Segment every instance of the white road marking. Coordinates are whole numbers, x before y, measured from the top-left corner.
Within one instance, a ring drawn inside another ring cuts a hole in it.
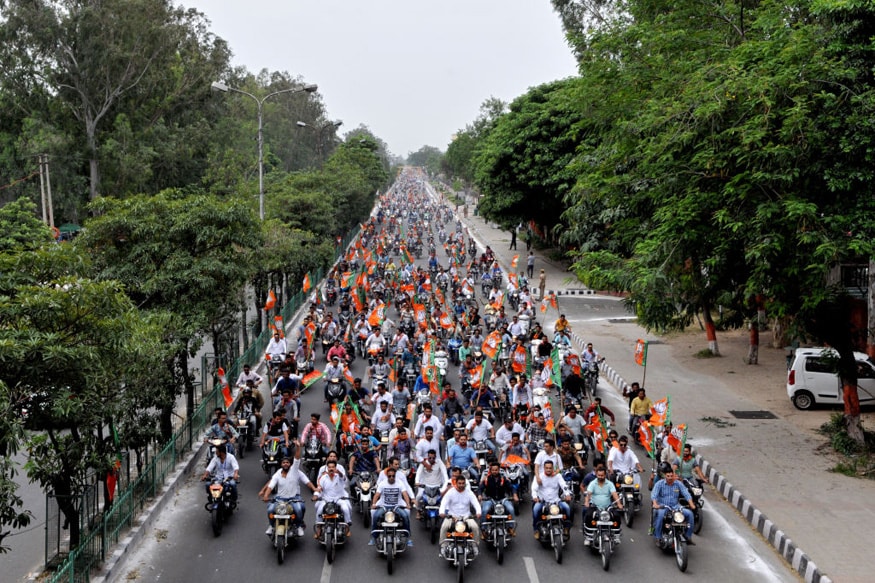
[[[539,579],[536,571],[534,561],[532,557],[525,556],[523,559],[525,566],[526,571],[529,578],[530,583],[539,583]]]
[[[323,564],[323,567],[320,579],[320,583],[330,583],[331,573],[332,569],[332,565],[328,562],[326,557]]]

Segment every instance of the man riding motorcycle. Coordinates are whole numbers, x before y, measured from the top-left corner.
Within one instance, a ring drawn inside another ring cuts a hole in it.
[[[305,506],[300,496],[300,488],[302,484],[308,487],[311,491],[315,492],[316,488],[300,470],[301,447],[298,447],[299,443],[295,440],[296,449],[293,463],[287,456],[281,460],[281,469],[274,474],[257,494],[264,501],[269,503],[267,509],[269,527],[265,534],[272,536],[274,531],[272,516],[278,501],[284,501],[291,502],[294,512],[295,520],[292,525],[297,531],[297,536],[303,536],[305,527],[304,522]],[[271,493],[276,489],[275,498],[271,501]]]

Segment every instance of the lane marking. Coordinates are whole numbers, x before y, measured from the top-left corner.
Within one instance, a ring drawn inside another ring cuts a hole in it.
[[[525,567],[530,583],[539,583],[539,579],[536,570],[533,558],[528,556],[523,557]]]
[[[320,583],[330,583],[331,574],[332,570],[332,565],[328,562],[326,557],[324,560],[323,567],[320,579]]]

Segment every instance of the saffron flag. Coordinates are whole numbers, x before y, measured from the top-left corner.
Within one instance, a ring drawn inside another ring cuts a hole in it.
[[[490,305],[494,310],[499,311],[503,303],[504,293],[501,291],[499,291],[494,302]]]
[[[512,370],[517,373],[526,373],[528,352],[523,345],[518,345],[514,350],[512,356]]]
[[[452,318],[449,314],[445,312],[441,312],[439,319],[439,323],[444,330],[448,330],[454,327],[454,323]]]
[[[267,299],[264,306],[264,310],[267,311],[271,310],[275,306],[277,299],[275,294],[273,290],[269,290]]]
[[[599,452],[604,453],[606,432],[601,419],[598,415],[593,415],[590,422],[584,427],[594,435],[596,443],[596,447]]]
[[[368,316],[368,323],[372,326],[381,326],[384,318],[385,308],[385,304],[381,303],[372,310]]]
[[[514,255],[511,262],[511,266],[512,268],[516,268],[518,263],[519,257],[519,255],[517,254],[515,255]]]
[[[479,389],[481,385],[484,368],[482,364],[480,364],[473,368],[470,372],[470,386],[475,389]]]
[[[670,395],[653,403],[650,410],[651,416],[648,422],[653,426],[663,426],[670,422],[671,415],[670,400]]]
[[[565,363],[569,365],[572,369],[572,372],[576,375],[581,375],[582,370],[579,355],[572,353],[568,353],[565,358]]]
[[[224,369],[220,367],[218,370],[218,378],[222,393],[224,401],[224,405],[227,410],[233,402],[233,398],[230,387],[228,383],[226,375]]]
[[[506,456],[503,464],[505,467],[511,465],[519,464],[524,465],[528,465],[530,462],[523,457],[511,454]]]
[[[274,319],[273,329],[279,333],[281,338],[285,338],[284,328],[284,324],[282,315],[276,315]]]
[[[667,438],[667,444],[674,449],[678,456],[681,456],[684,444],[686,440],[687,426],[686,424],[680,424],[680,425],[673,427]]]
[[[325,376],[324,372],[316,370],[314,370],[303,377],[302,383],[305,388],[308,388],[321,379]]]
[[[640,339],[636,339],[636,344],[634,357],[637,364],[641,366],[646,366],[647,353],[648,345],[648,341]]]
[[[311,280],[308,272],[304,277],[303,282],[303,286],[302,288],[304,293],[308,293],[312,286]]]
[[[546,313],[547,309],[547,299],[545,298],[541,300],[540,305],[540,310],[542,313]]]
[[[638,440],[645,448],[650,458],[655,459],[656,453],[656,433],[650,423],[643,420],[639,426],[638,435]]]
[[[414,317],[420,328],[425,329],[427,328],[427,313],[426,308],[424,304],[413,303]]]
[[[482,345],[481,350],[488,358],[494,359],[499,350],[501,343],[501,334],[499,330],[495,330],[486,337]]]

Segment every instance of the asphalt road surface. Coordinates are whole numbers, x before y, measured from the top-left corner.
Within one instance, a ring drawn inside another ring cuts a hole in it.
[[[199,462],[194,473],[166,507],[117,576],[118,581],[222,581],[278,580],[283,578],[324,583],[354,582],[388,578],[385,561],[373,547],[367,547],[368,533],[354,509],[351,539],[339,550],[333,565],[326,562],[323,548],[312,537],[313,503],[307,500],[307,535],[289,547],[284,565],[279,565],[270,540],[264,533],[267,526],[266,505],[255,495],[268,479],[260,466],[260,453],[255,449],[241,461],[240,506],[218,539],[211,531],[209,514],[204,510],[205,494],[199,476],[205,466]],[[571,537],[561,565],[555,562],[552,552],[533,539],[531,525],[531,503],[523,502],[518,530],[501,567],[485,544],[481,542],[480,555],[466,571],[467,581],[517,583],[534,583],[581,578],[590,581],[645,580],[652,582],[676,581],[679,576],[706,578],[714,583],[743,581],[764,582],[787,582],[799,580],[772,549],[714,491],[706,487],[703,529],[689,553],[689,567],[684,575],[678,571],[673,556],[657,549],[647,533],[649,523],[647,491],[643,509],[636,517],[634,528],[624,528],[622,542],[614,556],[608,573],[602,570],[599,557],[583,547],[578,506]],[[448,562],[438,556],[438,547],[430,544],[424,528],[413,518],[411,528],[415,546],[398,557],[393,580],[416,580],[421,583],[454,581],[456,575]],[[619,300],[594,296],[560,297],[560,308],[573,324],[599,319],[629,317]],[[320,381],[302,396],[301,421],[306,422],[311,412],[319,411],[324,422],[329,417]],[[620,405],[620,398],[602,380],[598,394],[609,395],[604,404],[614,407]],[[365,378],[366,361],[358,358],[353,365],[354,375]],[[452,366],[448,377],[458,388],[458,378]],[[650,467],[642,450],[636,449],[644,467]],[[388,316],[397,320],[393,307]],[[324,367],[324,361],[317,361],[317,367]]]

